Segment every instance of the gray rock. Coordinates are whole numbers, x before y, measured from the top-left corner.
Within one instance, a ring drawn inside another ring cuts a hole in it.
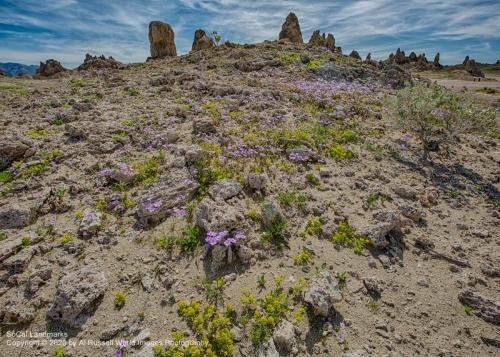
[[[26,201],[19,201],[15,202],[9,203],[0,207],[0,229],[12,229],[21,228],[25,227],[29,225],[36,219],[37,215],[37,208],[38,208],[34,202]]]
[[[191,145],[186,151],[184,155],[187,162],[195,162],[201,159],[203,152],[201,148],[197,145]]]
[[[280,357],[280,356],[277,350],[274,342],[272,338],[265,342],[259,346],[258,351],[257,349],[256,356],[259,357]]]
[[[144,328],[146,329],[141,330],[138,335],[134,338],[135,343],[136,341],[135,347],[139,347],[143,346],[145,341],[149,341],[151,338],[151,332],[148,328]]]
[[[86,267],[70,270],[63,274],[57,284],[56,289],[55,298],[47,314],[49,319],[63,323],[73,327],[79,327],[87,319],[83,314],[90,313],[98,302],[99,298],[103,296],[108,284],[104,272],[97,268],[92,266],[84,266]]]
[[[363,282],[368,292],[374,295],[380,295],[383,290],[382,288],[379,280],[373,277],[363,277]]]
[[[86,238],[96,235],[101,228],[102,224],[102,214],[100,210],[86,209],[80,223],[78,231],[79,235]]]
[[[28,154],[30,148],[30,144],[26,141],[20,139],[9,135],[0,137],[0,143],[2,143],[0,146],[0,170],[7,168],[11,163],[24,157],[27,152]]]
[[[28,247],[23,249],[18,253],[3,261],[3,266],[9,269],[15,273],[20,273],[24,271],[27,267],[30,261],[36,252],[36,247]]]
[[[86,123],[80,122],[66,123],[65,126],[65,130],[68,136],[73,139],[83,139],[87,137],[88,135],[87,131],[85,129],[88,125],[92,124],[88,122]]]
[[[267,182],[267,175],[266,175],[262,173],[250,173],[247,175],[246,182],[248,187],[253,190],[261,191],[265,190]]]
[[[224,201],[214,201],[206,196],[198,205],[195,215],[197,225],[206,232],[213,231],[213,232],[230,231],[239,227],[244,221],[244,217],[242,213],[237,211],[235,208]]]
[[[238,182],[228,179],[216,181],[213,185],[211,185],[208,191],[209,195],[215,200],[226,200],[233,197],[237,195],[241,192],[243,188]]]
[[[426,214],[424,210],[414,205],[410,204],[404,204],[400,205],[399,210],[403,216],[408,218],[415,222],[418,222],[422,220],[426,217]]]
[[[150,275],[146,274],[142,277],[141,282],[141,283],[143,287],[146,292],[152,292],[154,288],[154,281],[151,277]]]
[[[50,265],[46,265],[38,264],[33,270],[28,279],[26,286],[26,290],[29,294],[33,294],[39,290],[40,286],[44,284],[48,280],[52,277],[52,268]]]
[[[100,340],[104,341],[108,341],[110,340],[118,334],[123,328],[121,325],[117,324],[114,324],[104,329],[99,336]]]
[[[374,222],[365,226],[359,230],[359,234],[371,240],[372,244],[376,247],[380,249],[386,248],[389,243],[387,236],[390,232],[400,232],[402,225],[401,217],[396,211],[379,211],[374,214]]]
[[[395,186],[394,188],[393,186],[393,191],[399,196],[402,198],[412,200],[416,199],[416,198],[418,194],[418,190],[412,187],[408,186]]]
[[[329,272],[322,272],[320,275],[312,279],[304,296],[304,301],[312,306],[316,314],[326,317],[334,304],[342,300],[342,296],[338,287],[338,283],[334,276]]]
[[[201,117],[203,118],[198,118],[193,120],[193,134],[198,135],[200,135],[213,134],[217,132],[217,128],[216,123],[215,121],[209,118],[205,118]]]
[[[261,213],[262,221],[264,228],[269,228],[277,223],[281,222],[285,219],[278,207],[275,203],[267,200],[261,205]]]
[[[293,348],[297,343],[295,337],[295,328],[293,324],[286,320],[283,320],[277,327],[274,332],[273,338],[276,348],[281,356],[287,356],[291,354]]]
[[[469,290],[459,292],[458,298],[461,303],[470,307],[471,307],[476,315],[486,321],[496,325],[500,325],[500,301],[496,301]]]
[[[181,207],[186,205],[194,196],[199,185],[191,177],[186,169],[173,168],[168,172],[148,189],[146,194],[141,197],[138,205],[137,216],[140,223],[145,226],[158,223],[170,215],[170,210],[175,207]]]
[[[35,317],[35,310],[22,304],[18,302],[11,302],[4,306],[0,310],[0,320],[5,324],[24,324],[32,321]]]

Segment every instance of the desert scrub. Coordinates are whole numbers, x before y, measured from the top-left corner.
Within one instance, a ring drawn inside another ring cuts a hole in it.
[[[347,149],[342,145],[337,143],[333,143],[327,150],[326,153],[332,158],[336,161],[342,161],[351,159],[355,157],[354,153],[351,151]]]
[[[126,296],[124,292],[119,290],[115,292],[114,304],[115,308],[120,309],[125,305],[126,300]]]
[[[128,133],[124,131],[122,131],[112,135],[112,139],[115,141],[123,144],[129,141],[130,137]]]
[[[298,62],[300,61],[300,55],[297,53],[285,53],[278,56],[277,59],[278,62],[283,65],[286,65]]]
[[[447,146],[455,142],[457,137],[461,134],[470,133],[482,133],[492,129],[495,125],[495,109],[487,108],[473,102],[451,91],[437,85],[428,86],[420,84],[399,91],[395,99],[390,104],[396,124],[403,130],[414,134],[420,140],[423,159],[427,159],[430,151],[438,151],[441,146]]]
[[[65,357],[65,355],[64,348],[61,346],[56,346],[56,347],[52,356],[53,357]]]
[[[183,230],[182,235],[178,240],[178,244],[182,252],[190,256],[194,254],[194,252],[200,243],[201,230],[197,225],[192,227],[187,227]]]
[[[208,301],[216,304],[223,301],[223,292],[225,284],[225,280],[224,277],[220,277],[211,281],[207,280],[203,283],[203,285],[205,292]]]
[[[334,234],[331,239],[333,243],[348,247],[353,248],[356,254],[360,254],[363,249],[371,242],[366,238],[357,234],[356,233],[354,228],[349,226],[348,222],[340,222],[337,230]]]
[[[12,181],[13,175],[10,171],[0,171],[0,183],[7,183],[11,181]]]
[[[243,308],[241,319],[244,325],[250,324],[250,335],[253,345],[257,347],[269,339],[272,335],[276,326],[290,313],[289,299],[288,295],[284,292],[281,286],[282,282],[280,279],[275,280],[276,288],[268,293],[262,298],[256,299],[250,294],[248,290],[244,289],[241,301]]]
[[[285,230],[286,230],[287,222],[284,217],[280,216],[267,228],[265,230],[262,238],[264,243],[270,243],[280,249],[284,245],[286,245]]]
[[[296,265],[300,265],[304,266],[307,265],[313,261],[314,252],[311,250],[305,247],[303,247],[301,251],[298,255],[293,258],[295,266]]]
[[[162,150],[156,154],[148,156],[143,160],[136,162],[132,164],[133,169],[137,172],[137,176],[135,180],[136,184],[146,185],[155,182],[160,176],[160,172],[159,168],[161,163],[165,161],[165,154]]]
[[[71,243],[74,240],[74,236],[71,234],[67,232],[66,233],[65,232],[61,238],[62,243],[65,244]]]
[[[153,347],[154,357],[177,357],[188,356],[225,357],[230,356],[234,353],[235,349],[234,341],[235,335],[231,330],[231,321],[226,315],[218,312],[216,306],[212,304],[202,304],[195,300],[187,303],[180,299],[178,306],[178,311],[180,316],[185,320],[192,331],[201,343],[199,345],[195,345],[176,343],[165,349],[160,346]],[[172,335],[175,342],[181,342],[184,336],[184,332],[178,332]]]
[[[323,226],[319,218],[315,217],[313,218],[312,218],[308,221],[305,232],[310,235],[317,235],[321,234]]]
[[[296,205],[301,206],[307,202],[307,197],[302,194],[296,193],[298,192],[288,191],[281,191],[283,192],[279,192],[277,198],[280,205],[285,206],[291,206]]]

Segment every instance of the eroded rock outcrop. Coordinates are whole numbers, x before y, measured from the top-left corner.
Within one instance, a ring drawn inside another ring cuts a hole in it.
[[[327,48],[332,51],[335,51],[335,40],[334,36],[330,33],[327,35],[324,33],[321,35],[319,30],[315,30],[317,31],[314,31],[308,43],[309,47],[323,47]]]
[[[48,77],[56,75],[67,71],[67,69],[63,67],[59,61],[52,59],[48,59],[45,63],[41,62],[36,74],[38,76]]]
[[[312,279],[307,290],[306,291],[304,297],[304,301],[309,304],[317,315],[328,316],[328,313],[335,303],[340,302],[342,298],[338,285],[337,279],[329,272],[322,272],[320,275]]]
[[[78,68],[79,71],[83,70],[102,69],[108,68],[112,69],[116,69],[122,67],[122,63],[116,61],[111,55],[108,59],[104,55],[98,56],[92,56],[87,53],[85,57],[84,61]]]
[[[479,67],[474,59],[469,59],[468,55],[464,61],[464,68],[467,72],[473,76],[478,77],[483,77],[484,79],[484,74]]]
[[[288,41],[294,43],[303,43],[303,39],[298,18],[295,14],[291,12],[288,15],[285,21],[282,26],[282,29],[279,35],[279,40],[283,40]]]
[[[60,279],[57,284],[55,298],[47,314],[49,319],[63,323],[72,327],[80,327],[87,318],[86,314],[90,314],[95,306],[106,290],[108,283],[103,271],[92,266],[85,266],[85,267],[67,271]]]
[[[177,55],[175,43],[175,35],[172,28],[169,24],[158,21],[152,21],[149,25],[149,34],[150,50],[151,58],[160,58]]]
[[[203,29],[197,29],[195,33],[193,42],[192,47],[192,51],[196,51],[206,49],[210,49],[214,47],[214,43],[213,39],[206,35],[205,31],[201,30]]]

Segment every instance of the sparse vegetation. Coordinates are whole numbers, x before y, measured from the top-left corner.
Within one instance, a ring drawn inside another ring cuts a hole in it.
[[[355,229],[349,226],[348,222],[340,222],[337,230],[332,237],[332,241],[337,244],[353,248],[356,254],[360,254],[361,252],[370,242],[369,240],[355,233]]]
[[[115,292],[114,304],[115,308],[120,309],[125,305],[126,300],[126,296],[124,292],[120,290]]]
[[[447,146],[455,142],[458,135],[473,132],[485,132],[491,129],[495,124],[495,111],[491,108],[484,107],[474,103],[455,93],[437,85],[428,86],[420,84],[401,90],[398,94],[393,105],[398,125],[404,130],[414,134],[420,140],[422,147],[422,158],[427,159],[429,152],[438,150],[442,145]]]

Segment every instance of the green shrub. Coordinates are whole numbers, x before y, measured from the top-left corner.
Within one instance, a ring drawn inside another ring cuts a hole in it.
[[[427,86],[420,84],[413,87],[406,88],[400,91],[392,104],[395,115],[396,122],[402,130],[412,133],[418,138],[422,146],[422,155],[425,160],[430,150],[437,150],[442,145],[447,146],[456,141],[456,137],[461,134],[475,132],[486,132],[495,126],[495,109],[487,108],[473,102],[451,91],[437,85]]]
[[[13,177],[12,173],[9,171],[0,171],[0,183],[7,183],[11,181]]]
[[[219,313],[216,306],[212,304],[202,304],[195,300],[187,303],[182,300],[178,302],[179,314],[186,320],[188,325],[195,335],[196,339],[202,343],[195,345],[176,343],[164,349],[160,346],[153,347],[154,357],[182,357],[186,356],[227,357],[233,355],[235,348],[234,342],[235,334],[231,330],[231,322],[229,318],[223,314]],[[184,336],[184,332],[172,333],[174,342],[180,342]]]
[[[181,239],[179,237],[178,243],[180,247],[182,252],[188,255],[193,255],[196,249],[200,243],[200,239],[201,231],[199,227],[195,226],[193,227],[187,227],[183,230]]]
[[[281,218],[276,220],[273,224],[264,231],[263,237],[264,241],[274,244],[276,247],[281,248],[285,243],[285,236],[284,236],[287,223],[285,218],[281,217]]]
[[[118,309],[121,309],[125,304],[126,300],[126,296],[124,292],[119,290],[115,292],[114,306]]]
[[[356,254],[360,254],[361,252],[370,242],[368,239],[355,233],[355,229],[349,226],[348,222],[340,222],[337,230],[332,237],[332,241],[337,244],[353,248]]]

